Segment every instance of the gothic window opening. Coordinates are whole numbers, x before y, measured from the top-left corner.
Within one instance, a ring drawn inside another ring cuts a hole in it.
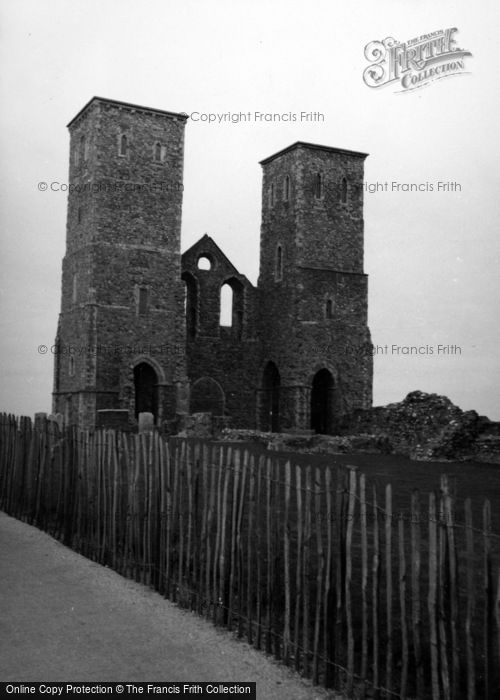
[[[71,378],[75,375],[75,360],[73,355],[69,355],[69,366],[68,373]]]
[[[242,336],[243,328],[244,294],[244,289],[242,283],[237,279],[230,279],[223,284],[220,291],[220,326],[224,328],[231,328],[233,337],[239,340]]]
[[[72,298],[72,304],[76,304],[77,300],[78,286],[78,276],[76,272],[73,276]]]
[[[227,327],[232,327],[233,323],[233,289],[229,283],[224,283],[221,288],[220,295],[220,326]]]
[[[342,179],[341,188],[341,201],[343,204],[347,203],[348,195],[348,189],[346,177]]]
[[[160,162],[162,161],[162,149],[161,145],[158,141],[155,145],[154,155],[155,161]]]

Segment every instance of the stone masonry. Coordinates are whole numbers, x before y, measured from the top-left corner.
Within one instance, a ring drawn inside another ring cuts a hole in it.
[[[210,413],[237,428],[331,434],[338,431],[344,416],[372,405],[372,355],[362,350],[371,342],[367,321],[367,278],[363,271],[363,153],[298,142],[262,161],[263,175],[260,272],[257,287],[236,269],[208,234],[180,256],[185,115],[95,97],[70,121],[70,162],[66,254],[63,261],[61,310],[56,341],[59,351],[55,358],[53,411],[64,415],[66,421],[90,429],[119,421],[135,426],[139,412],[151,412],[158,426],[185,425],[186,414]],[[221,292],[225,288],[232,298],[230,320],[221,324]]]

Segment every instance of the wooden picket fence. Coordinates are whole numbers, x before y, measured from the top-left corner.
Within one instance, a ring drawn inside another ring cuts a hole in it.
[[[157,433],[129,434],[110,431],[87,433],[70,428],[59,430],[56,423],[2,415],[0,419],[0,507],[9,514],[41,528],[85,556],[152,587],[166,597],[213,620],[313,680],[354,697],[485,699],[500,697],[499,673],[500,621],[499,537],[492,532],[489,500],[478,514],[468,498],[460,507],[444,475],[439,494],[413,492],[409,512],[393,512],[394,498],[389,484],[382,495],[358,469],[336,465],[331,457],[312,463],[304,454],[292,458],[252,447],[177,438],[165,439]]]

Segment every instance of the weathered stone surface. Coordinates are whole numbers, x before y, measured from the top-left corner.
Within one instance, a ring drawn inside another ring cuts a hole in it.
[[[211,412],[213,416],[230,417],[234,426],[286,431],[309,430],[330,435],[336,431],[344,415],[372,405],[372,358],[367,317],[367,277],[363,270],[363,153],[298,142],[262,161],[263,174],[260,272],[257,288],[242,276],[207,234],[181,256],[180,247],[185,115],[94,97],[69,124],[71,138],[66,253],[63,263],[61,311],[56,341],[54,384],[54,410],[64,414],[66,422],[93,429],[99,410],[127,410],[130,424],[136,424],[139,412],[153,412],[157,426],[172,428],[178,413]],[[233,292],[231,326],[221,326],[221,288],[227,283]],[[202,256],[210,260],[210,270],[199,269]]]
[[[47,420],[47,413],[43,412],[36,412],[34,418],[34,423],[35,427],[43,427],[45,424]]]
[[[96,422],[96,427],[100,429],[111,429],[116,430],[127,431],[131,428],[129,421],[129,411],[126,409],[100,409],[97,411]]]
[[[236,427],[257,427],[263,430],[309,430],[312,426],[317,432],[332,433],[343,414],[371,405],[372,358],[367,320],[367,278],[363,271],[363,154],[307,144],[295,145],[263,161],[263,182],[260,273],[257,289],[238,272],[207,234],[182,255],[183,278],[187,286],[187,345],[188,373],[192,382],[191,411],[206,407],[196,391],[200,382],[205,382],[216,412],[222,404]],[[220,326],[220,289],[225,282],[233,289],[233,320],[231,328]],[[324,405],[315,411],[314,378],[320,370],[331,380],[331,386],[325,388]],[[266,383],[266,369],[271,364],[274,369],[275,385]],[[210,260],[210,270],[198,268],[200,257]],[[347,183],[346,202],[341,199],[342,179]],[[321,192],[315,192],[315,178],[321,177]],[[312,425],[318,413],[323,413],[321,425]]]
[[[155,376],[155,411],[158,421],[173,418],[178,409],[179,385],[187,383],[185,355],[184,285],[180,277],[180,238],[185,116],[94,98],[70,123],[70,158],[66,253],[63,263],[61,311],[56,342],[54,382],[54,410],[62,412],[68,423],[78,423],[81,427],[94,428],[99,409],[126,409],[133,423],[141,407],[136,406],[134,369],[143,362],[149,365]]]
[[[344,422],[342,432],[347,435],[366,433],[385,435],[392,445],[395,452],[407,455],[416,460],[442,461],[475,459],[480,452],[483,460],[489,450],[478,445],[478,438],[484,434],[496,435],[498,425],[472,411],[465,412],[451,402],[447,397],[414,390],[401,402],[357,412]]]
[[[262,432],[247,430],[228,429],[222,431],[220,439],[227,441],[254,442],[262,445],[269,449],[302,453],[335,454],[363,453],[376,454],[388,454],[392,452],[392,447],[387,437],[376,435],[330,436],[321,435],[299,436],[295,434]]]
[[[138,418],[138,429],[139,433],[147,432],[151,432],[155,429],[155,425],[154,414],[147,412],[140,412]]]
[[[475,444],[474,460],[481,462],[500,464],[500,435],[486,434],[480,435]]]

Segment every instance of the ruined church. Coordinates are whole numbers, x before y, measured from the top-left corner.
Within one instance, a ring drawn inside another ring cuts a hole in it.
[[[62,302],[57,331],[52,410],[63,415],[67,423],[86,428],[135,426],[140,412],[151,412],[158,427],[178,426],[187,414],[210,412],[234,427],[273,431],[334,433],[344,417],[356,410],[372,406],[372,361],[367,314],[367,278],[363,268],[363,181],[364,153],[299,141],[262,160],[262,219],[260,235],[260,267],[257,287],[238,271],[210,236],[205,235],[181,255],[181,231],[184,133],[187,115],[94,96],[69,123],[70,152],[66,247],[62,268]],[[230,297],[231,313],[227,322],[221,315],[221,295]]]

